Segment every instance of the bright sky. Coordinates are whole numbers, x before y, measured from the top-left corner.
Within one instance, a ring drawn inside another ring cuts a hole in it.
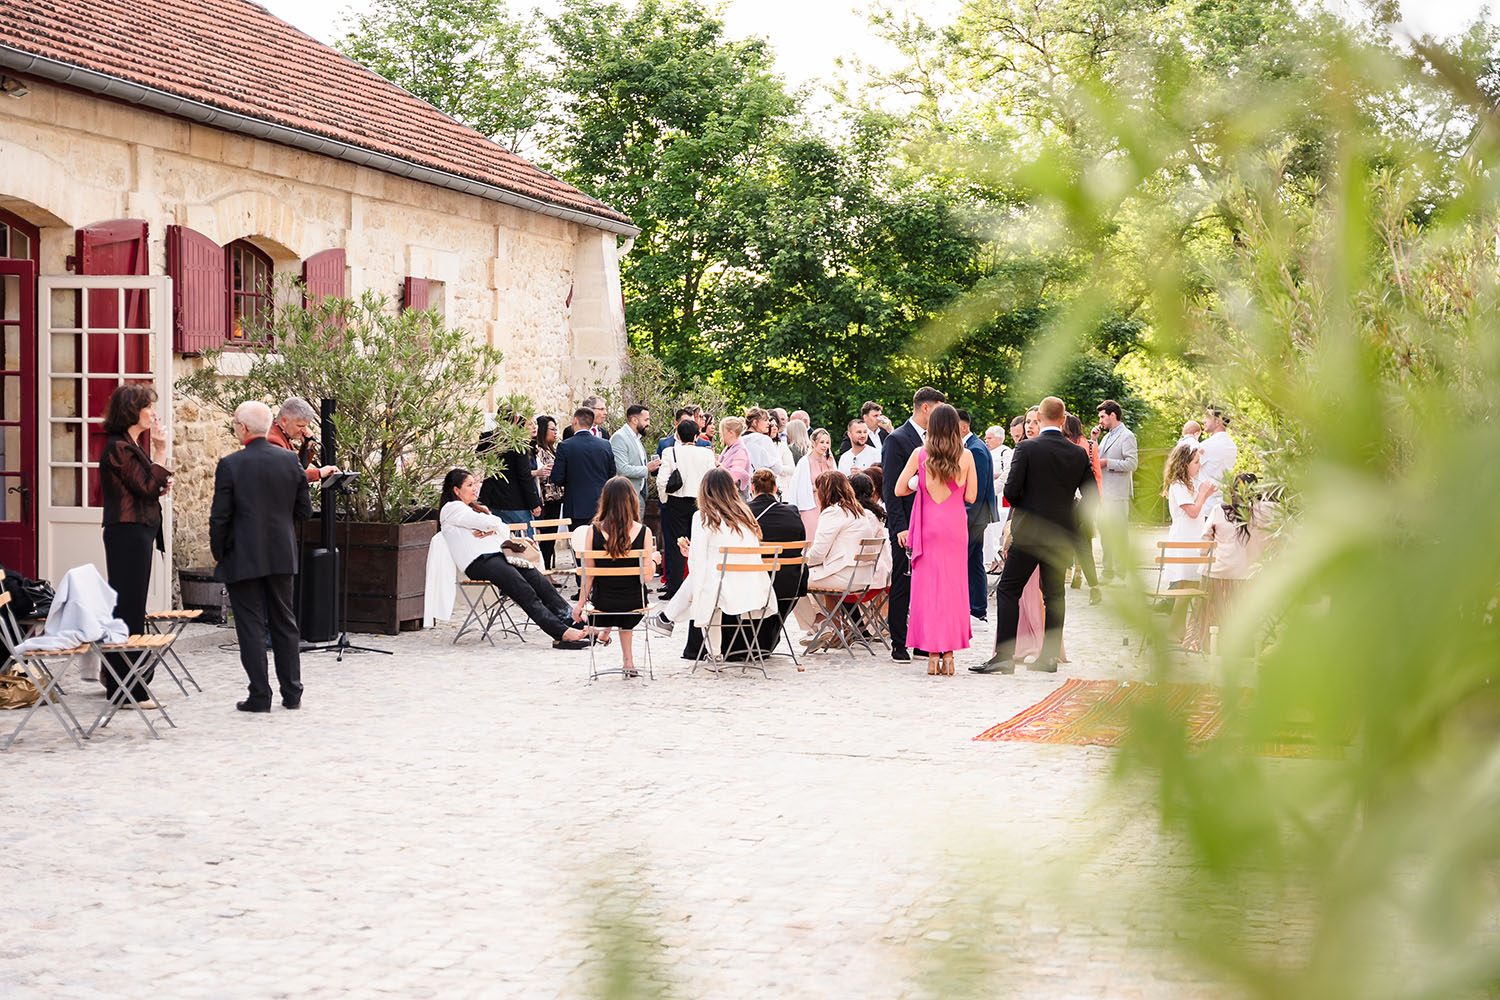
[[[852,56],[879,64],[889,59],[886,47],[870,34],[865,15],[866,5],[847,0],[726,0],[723,13],[731,35],[738,37],[759,35],[769,39],[777,55],[778,68],[794,85],[834,78],[837,58]],[[338,34],[342,12],[367,9],[371,0],[259,0],[268,10],[316,37],[331,42]],[[1416,33],[1448,34],[1462,27],[1476,16],[1487,0],[1402,0],[1408,24]],[[940,22],[959,7],[959,0],[909,0],[911,7]],[[558,0],[540,0],[539,6],[549,13],[559,6]],[[527,9],[528,0],[512,0],[512,9]],[[1357,6],[1354,0],[1332,0],[1352,8]]]

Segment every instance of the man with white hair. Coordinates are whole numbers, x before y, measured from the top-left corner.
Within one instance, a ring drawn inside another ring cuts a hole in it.
[[[266,638],[269,629],[283,708],[299,709],[303,691],[300,679],[299,633],[292,607],[294,577],[298,570],[299,555],[295,522],[312,517],[307,474],[295,455],[266,440],[272,424],[270,408],[258,401],[247,401],[236,407],[232,429],[244,448],[220,459],[216,471],[209,532],[210,549],[216,561],[216,578],[225,583],[234,615],[242,665],[249,681],[249,697],[235,706],[242,712],[270,712],[272,695],[267,676]]]
[[[276,419],[267,435],[267,439],[274,445],[297,454],[299,461],[303,466],[309,483],[316,483],[340,471],[333,465],[316,465],[313,461],[318,444],[307,432],[317,415],[312,406],[303,398],[294,396],[287,399],[281,404]]]

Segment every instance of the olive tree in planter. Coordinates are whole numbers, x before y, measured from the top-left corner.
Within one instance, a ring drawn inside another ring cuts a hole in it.
[[[484,475],[496,472],[500,452],[521,444],[526,429],[503,424],[495,429],[495,450],[477,456],[475,446],[485,425],[485,399],[499,378],[502,353],[445,324],[435,311],[393,311],[383,297],[369,293],[358,301],[327,299],[315,306],[281,305],[253,339],[259,343],[232,352],[208,352],[203,367],[179,380],[177,391],[229,413],[241,401],[256,398],[274,407],[289,396],[336,400],[337,465],[360,476],[350,498],[344,501],[349,518],[340,525],[339,545],[344,552],[347,611],[351,629],[389,633],[419,625],[422,615],[426,552],[436,524],[429,518],[444,474],[457,465]],[[505,401],[525,412],[524,399]]]

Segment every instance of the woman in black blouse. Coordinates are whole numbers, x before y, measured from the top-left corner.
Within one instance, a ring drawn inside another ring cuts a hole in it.
[[[166,439],[154,413],[155,393],[150,387],[125,383],[114,390],[108,402],[104,420],[106,439],[99,466],[103,503],[103,535],[108,583],[118,592],[115,615],[124,621],[133,635],[144,632],[147,595],[151,574],[153,545],[164,550],[160,497],[170,488],[171,474],[161,463],[166,457]],[[154,673],[148,670],[130,692],[143,708],[156,708],[147,687]],[[118,684],[108,669],[100,673],[106,690],[113,698]],[[114,659],[114,673],[123,678],[127,666],[121,659]]]

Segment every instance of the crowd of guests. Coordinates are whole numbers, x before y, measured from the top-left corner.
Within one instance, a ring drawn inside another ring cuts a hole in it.
[[[754,408],[716,420],[697,406],[679,407],[664,435],[653,436],[650,409],[632,404],[612,432],[602,397],[583,399],[561,431],[553,416],[500,415],[530,440],[501,454],[493,476],[453,468],[441,484],[438,521],[454,563],[468,578],[490,580],[560,648],[581,649],[619,637],[624,676],[635,676],[634,631],[643,621],[664,634],[688,622],[687,654],[739,659],[778,648],[784,623],[796,619],[810,651],[880,634],[898,663],[925,656],[929,674],[948,675],[990,609],[988,574],[997,574],[995,655],[971,671],[1009,673],[1018,662],[1048,672],[1067,660],[1063,640],[1067,579],[1098,603],[1101,586],[1123,580],[1131,567],[1126,527],[1140,451],[1118,402],[1103,400],[1091,430],[1055,396],[982,432],[936,388],[916,391],[908,420],[895,427],[879,403],[866,401],[838,439],[801,410]],[[219,464],[210,543],[234,608],[250,693],[241,710],[270,711],[267,648],[273,649],[283,706],[296,709],[302,693],[291,589],[296,567],[294,523],[310,514],[308,486],[340,471],[317,460],[310,404],[291,397],[276,412],[255,401],[236,409],[234,427],[245,449]],[[1206,602],[1182,627],[1184,647],[1201,648],[1239,584],[1259,565],[1275,502],[1256,490],[1253,475],[1232,476],[1239,455],[1223,410],[1209,407],[1202,421],[1189,421],[1166,460],[1162,491],[1171,515],[1170,540],[1214,543]],[[151,546],[161,546],[161,498],[172,486],[151,389],[126,384],[109,401],[101,462],[106,562],[121,616],[134,634],[143,630]],[[587,566],[628,572],[583,577],[570,599],[554,580],[555,545],[541,540],[535,561],[515,551],[513,525],[564,522]],[[790,545],[801,557],[773,574],[723,571],[725,564],[761,565],[767,543]],[[128,682],[140,707],[151,708],[150,676],[106,670],[106,688]],[[1199,566],[1163,566],[1163,583],[1178,588],[1202,585]],[[659,536],[646,525],[645,506],[651,480],[661,502]],[[841,615],[840,602],[874,594],[878,604]],[[1103,564],[1096,566],[1092,541],[1098,526]],[[477,447],[487,453],[498,435],[490,431]]]

